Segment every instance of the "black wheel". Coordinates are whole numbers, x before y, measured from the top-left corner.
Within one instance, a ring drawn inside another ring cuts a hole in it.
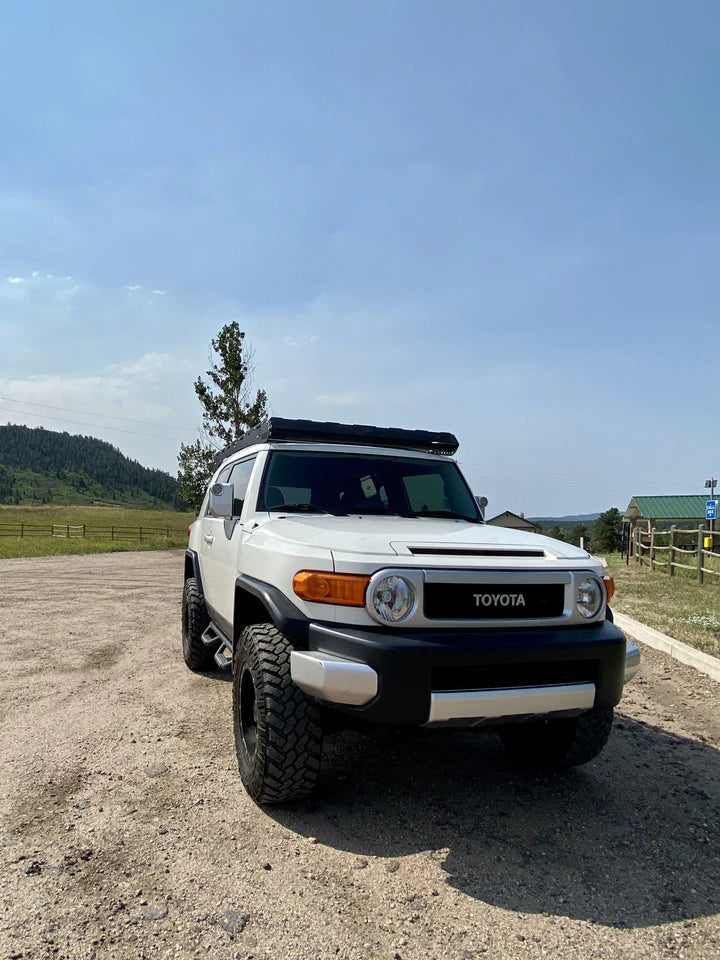
[[[201,640],[202,635],[210,623],[210,619],[196,580],[188,577],[184,585],[182,601],[182,642],[183,654],[186,665],[193,671],[203,671],[212,669],[214,665],[214,647],[208,647]]]
[[[498,731],[505,746],[513,759],[531,766],[576,766],[586,763],[598,755],[605,746],[611,733],[614,712],[611,708],[595,708],[577,717],[544,720],[510,726]]]
[[[250,796],[259,804],[279,803],[305,797],[313,791],[320,769],[322,734],[318,705],[293,683],[290,674],[290,645],[282,633],[270,624],[249,625],[243,632],[235,650],[233,685],[233,704],[236,751],[241,779]]]

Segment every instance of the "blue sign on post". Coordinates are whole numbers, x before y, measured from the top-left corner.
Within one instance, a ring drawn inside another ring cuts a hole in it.
[[[707,500],[706,503],[706,520],[715,520],[717,517],[717,500]]]

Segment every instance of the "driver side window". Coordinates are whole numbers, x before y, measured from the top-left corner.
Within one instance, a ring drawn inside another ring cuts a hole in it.
[[[220,473],[217,478],[216,483],[224,484],[227,483],[232,469],[232,465],[223,469]],[[206,492],[206,496],[207,502],[205,512],[205,516],[210,516],[209,507],[209,498]]]
[[[228,482],[232,483],[234,487],[233,516],[238,518],[241,514],[250,479],[255,462],[255,456],[233,465]]]

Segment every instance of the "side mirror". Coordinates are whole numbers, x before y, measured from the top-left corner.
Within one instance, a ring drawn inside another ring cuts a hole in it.
[[[228,518],[233,516],[234,485],[231,483],[224,484],[216,483],[210,489],[210,493],[208,509],[211,516],[219,518]]]
[[[485,509],[488,505],[488,501],[487,497],[483,496],[476,496],[476,501],[478,505],[482,519],[485,520]]]

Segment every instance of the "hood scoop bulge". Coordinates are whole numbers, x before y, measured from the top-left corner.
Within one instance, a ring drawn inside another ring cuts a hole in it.
[[[408,552],[414,556],[448,556],[498,558],[526,558],[530,557],[541,558],[545,557],[544,550],[530,549],[476,548],[421,546],[407,546]]]

